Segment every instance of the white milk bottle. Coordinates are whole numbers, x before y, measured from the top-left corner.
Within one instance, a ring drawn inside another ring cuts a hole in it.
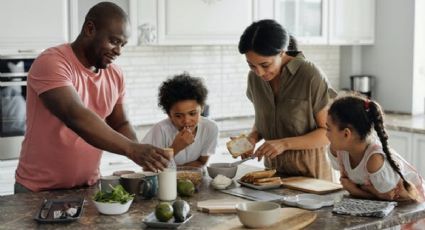
[[[170,162],[167,168],[166,168],[161,172],[159,173],[158,178],[158,198],[163,201],[172,201],[176,199],[177,195],[177,174],[176,172],[177,168],[174,159],[174,152],[172,148],[164,148],[164,151],[171,156],[170,158]]]

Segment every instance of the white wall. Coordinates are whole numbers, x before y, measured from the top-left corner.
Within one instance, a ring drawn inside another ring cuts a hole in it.
[[[357,74],[358,68],[354,67],[360,63],[362,74],[369,74],[376,77],[376,99],[383,107],[386,111],[395,111],[399,112],[412,113],[413,70],[414,66],[413,60],[414,40],[415,8],[414,0],[377,0],[376,7],[375,44],[370,46],[362,46],[359,54],[355,49],[348,47],[341,48],[341,85],[344,87],[349,87],[349,81],[348,76],[352,74]]]
[[[425,112],[425,13],[425,0],[416,0],[415,5],[415,26],[414,49],[414,70],[413,77],[414,85],[413,83],[412,106],[412,114],[420,114]]]
[[[122,56],[118,58],[117,63],[123,69],[126,76],[127,90],[126,100],[129,117],[134,125],[153,124],[166,116],[157,106],[157,100],[158,88],[162,81],[171,76],[187,71],[194,76],[203,78],[209,91],[207,103],[211,106],[209,115],[213,118],[224,118],[242,116],[253,116],[253,107],[245,95],[246,87],[246,77],[249,70],[244,57],[238,53],[237,46],[159,46],[127,47]],[[339,46],[300,46],[307,58],[314,62],[324,70],[334,88],[339,89]]]

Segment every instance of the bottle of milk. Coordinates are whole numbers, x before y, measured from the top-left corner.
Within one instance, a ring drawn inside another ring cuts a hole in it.
[[[176,172],[177,168],[176,164],[174,160],[174,150],[171,148],[164,148],[165,153],[169,155],[170,159],[168,167],[163,170],[163,171],[159,173],[158,178],[159,187],[158,194],[158,198],[163,201],[172,201],[176,199],[177,195],[177,176]]]

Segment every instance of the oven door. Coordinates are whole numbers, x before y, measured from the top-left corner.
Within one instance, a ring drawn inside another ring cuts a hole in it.
[[[22,77],[20,78],[16,78],[6,79],[4,78],[0,79],[0,99],[1,103],[0,112],[0,137],[4,137],[23,136],[27,127],[25,122],[26,118],[26,77]]]

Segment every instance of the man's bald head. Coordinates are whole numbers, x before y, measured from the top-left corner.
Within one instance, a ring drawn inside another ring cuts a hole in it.
[[[103,28],[112,20],[122,20],[128,22],[128,15],[117,5],[111,2],[100,2],[92,7],[86,15],[84,25],[90,21],[94,23],[94,25],[98,28]]]
[[[77,38],[72,44],[73,49],[82,64],[88,68],[104,69],[116,59],[121,54],[121,50],[127,42],[127,40],[130,35],[130,29],[128,15],[116,4],[109,2],[101,2],[92,7],[87,14],[81,32]]]

